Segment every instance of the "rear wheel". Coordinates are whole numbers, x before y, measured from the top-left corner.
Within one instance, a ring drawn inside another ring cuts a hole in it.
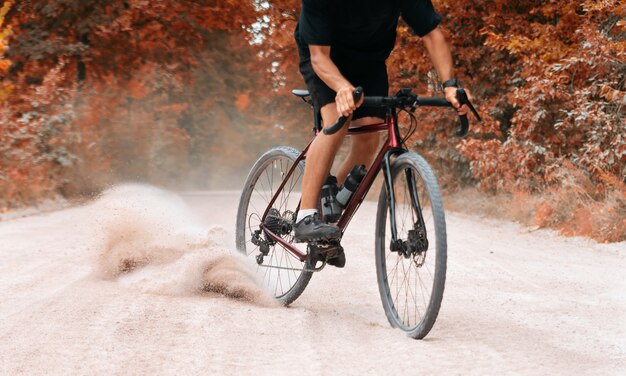
[[[277,300],[286,305],[296,300],[302,293],[308,284],[312,276],[311,267],[308,261],[301,261],[278,242],[272,241],[261,229],[261,219],[270,202],[295,162],[299,154],[297,150],[287,147],[278,147],[270,150],[260,157],[251,170],[244,186],[238,209],[236,229],[236,244],[239,251],[248,256],[256,258],[258,276],[266,290],[273,294]],[[285,184],[265,219],[265,225],[287,242],[295,246],[292,227],[293,217],[300,199],[300,188],[305,164],[301,161]],[[302,253],[306,253],[306,244],[297,244]]]
[[[397,233],[397,239],[394,243],[391,236],[390,199],[386,186],[382,188],[379,199],[376,226],[376,265],[379,290],[386,315],[391,325],[404,331],[411,337],[420,339],[426,336],[434,324],[440,308],[445,284],[447,255],[446,228],[443,206],[435,176],[427,162],[416,153],[405,153],[394,160],[391,166],[391,170],[395,200],[395,222]]]

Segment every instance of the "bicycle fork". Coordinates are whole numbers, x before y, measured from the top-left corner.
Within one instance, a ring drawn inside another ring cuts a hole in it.
[[[416,214],[417,220],[413,228],[409,232],[407,240],[398,239],[395,212],[396,199],[395,194],[390,160],[392,155],[401,155],[407,151],[403,149],[393,149],[385,153],[383,160],[383,170],[385,179],[385,183],[388,194],[388,201],[390,221],[390,227],[392,240],[390,246],[391,251],[402,253],[405,257],[409,257],[415,252],[420,253],[428,250],[428,243],[425,224],[415,182],[413,178],[413,171],[409,169],[405,170],[406,178],[410,195],[412,206]]]
[[[393,149],[386,152],[383,158],[383,166],[382,166],[384,174],[386,187],[388,194],[388,203],[390,219],[390,225],[392,238],[392,242],[394,245],[397,241],[397,233],[395,217],[395,196],[393,188],[393,184],[390,157],[395,154],[400,155],[404,153],[404,150]]]

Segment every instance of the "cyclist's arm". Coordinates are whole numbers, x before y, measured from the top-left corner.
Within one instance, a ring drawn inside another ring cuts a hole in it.
[[[448,45],[443,34],[439,28],[435,28],[422,38],[431,58],[433,64],[442,83],[454,77],[454,71],[451,53]],[[450,87],[445,89],[444,88],[445,97],[454,107],[458,109],[461,115],[467,114],[468,107],[464,105],[459,110],[460,104],[456,98],[456,88]]]
[[[315,72],[325,84],[337,93],[335,99],[338,113],[344,116],[349,116],[356,108],[353,97],[354,87],[341,73],[330,57],[330,46],[309,45],[312,66]]]

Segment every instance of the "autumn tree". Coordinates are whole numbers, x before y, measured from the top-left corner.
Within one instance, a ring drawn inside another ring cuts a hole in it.
[[[540,193],[561,189],[565,181],[573,187],[563,195],[563,202],[582,202],[594,207],[593,215],[572,215],[581,208],[574,207],[555,212],[549,221],[576,221],[579,217],[609,216],[608,222],[592,225],[586,232],[597,231],[612,239],[626,239],[626,222],[620,223],[626,216],[626,126],[624,117],[626,64],[626,4],[622,1],[515,1],[487,0],[461,3],[445,0],[434,0],[435,8],[444,16],[441,25],[452,48],[456,71],[462,83],[471,89],[484,120],[483,124],[473,124],[470,136],[463,141],[453,137],[456,120],[453,114],[418,109],[419,128],[412,140],[413,146],[426,156],[439,171],[444,187],[457,188],[459,183],[475,185],[486,192],[512,193],[517,192]],[[290,87],[297,83],[297,55],[290,31],[295,28],[300,2],[295,0],[272,0],[264,3],[266,47],[282,86]],[[438,80],[421,41],[400,21],[395,50],[387,61],[392,91],[402,87],[411,87],[426,95],[438,95]]]
[[[5,1],[0,11],[0,99],[2,106],[0,129],[0,196],[26,201],[60,190],[67,193],[94,190],[116,179],[146,180],[159,183],[192,181],[194,185],[211,186],[210,172],[224,174],[231,169],[246,170],[251,160],[272,141],[300,146],[310,137],[312,111],[288,93],[293,88],[303,86],[293,34],[299,15],[300,0],[235,1],[113,0]],[[585,223],[587,233],[601,231],[609,239],[626,239],[626,222],[616,227],[626,216],[626,127],[624,118],[626,63],[626,4],[620,0],[568,2],[564,0],[522,1],[484,0],[461,3],[445,0],[432,0],[443,17],[442,27],[452,47],[458,77],[472,92],[485,122],[473,125],[470,136],[462,140],[453,136],[457,121],[453,112],[418,109],[419,128],[410,141],[438,169],[441,184],[450,191],[469,184],[491,193],[552,194],[563,190],[562,200],[542,200],[539,223]],[[408,86],[424,95],[440,95],[436,74],[419,38],[401,21],[395,49],[387,63],[392,91]],[[580,218],[610,218],[603,222],[575,221]]]
[[[256,19],[254,3],[233,4],[215,1],[118,1],[110,2],[65,0],[56,2],[40,1],[19,2],[6,6],[6,23],[12,30],[5,39],[10,48],[3,54],[9,64],[2,82],[18,88],[7,102],[11,112],[6,122],[20,132],[29,133],[35,152],[24,155],[23,171],[13,175],[25,175],[17,188],[28,192],[32,160],[44,156],[49,159],[51,151],[64,150],[63,158],[53,159],[43,168],[50,183],[45,189],[51,191],[60,188],[66,193],[95,190],[114,179],[144,180],[161,183],[186,181],[197,170],[197,180],[206,180],[206,171],[221,165],[218,160],[237,150],[245,152],[245,131],[236,125],[247,121],[245,112],[250,106],[236,100],[250,95],[265,77],[248,74],[256,52],[248,42],[248,33],[244,27]],[[62,136],[59,144],[49,145],[48,138],[37,136],[48,131]],[[8,135],[7,150],[24,150],[24,143],[17,144],[16,137]],[[226,148],[226,140],[233,142],[236,148]],[[34,124],[41,124],[35,132]]]

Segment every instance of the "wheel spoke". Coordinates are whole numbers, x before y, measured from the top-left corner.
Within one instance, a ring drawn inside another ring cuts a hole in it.
[[[438,194],[438,188],[430,183],[435,179],[423,177],[432,173],[424,160],[412,153],[408,153],[394,160],[392,168],[393,186],[395,194],[395,219],[397,240],[402,249],[392,252],[390,248],[392,229],[387,197],[383,194],[380,199],[379,210],[385,210],[384,217],[380,212],[377,227],[377,268],[379,268],[379,286],[386,310],[391,323],[416,338],[423,338],[432,326],[437,315],[443,291],[443,285],[439,290],[435,290],[436,280],[445,278],[445,258],[442,267],[437,266],[440,251],[445,256],[445,227],[441,227],[442,221],[435,221],[436,215],[443,215],[439,197],[432,198],[429,194]],[[428,244],[427,250],[420,250],[419,228],[422,224]],[[441,235],[444,242],[441,247],[438,243]],[[433,200],[437,201],[437,206],[433,208]]]
[[[261,227],[263,215],[269,210],[268,205],[275,198],[272,209],[279,213],[272,216],[273,220],[291,221],[291,213],[296,211],[300,193],[296,193],[301,184],[303,173],[303,162],[293,170],[291,177],[287,175],[294,166],[298,154],[294,149],[278,148],[267,153],[257,162],[246,183],[238,215],[238,248],[251,257],[256,257],[260,251],[260,246],[252,244],[252,234]],[[307,264],[299,259],[292,251],[281,244],[271,240],[263,231],[260,237],[262,242],[268,242],[269,252],[264,258],[264,262],[255,269],[264,287],[278,299],[285,304],[289,304],[301,294],[311,277],[312,272],[306,270]],[[279,233],[275,234],[295,247],[292,233]],[[245,222],[243,229],[240,222]]]

